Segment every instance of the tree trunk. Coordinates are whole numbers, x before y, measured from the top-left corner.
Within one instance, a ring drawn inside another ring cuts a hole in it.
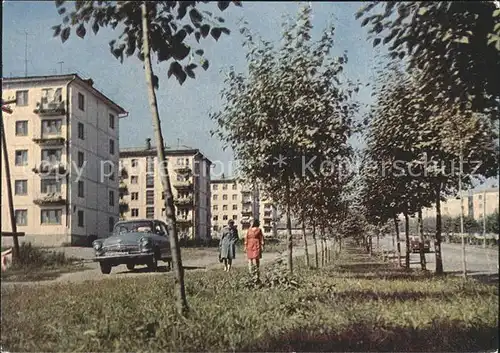
[[[316,233],[316,225],[313,219],[312,224],[312,234],[314,246],[314,252],[316,268],[319,268],[319,260],[318,247]]]
[[[287,229],[288,237],[288,248],[287,267],[290,274],[294,273],[293,272],[293,238],[291,221],[290,198],[290,188],[288,183],[286,186],[286,191],[287,195],[286,200],[287,205],[286,216]]]
[[[20,256],[20,251],[19,242],[17,234],[17,226],[14,209],[13,202],[12,187],[10,175],[10,166],[8,153],[7,149],[5,129],[4,128],[3,118],[4,117],[0,118],[0,123],[2,146],[5,164],[5,173],[7,188],[7,194],[11,225],[11,229],[13,238],[13,249],[12,258],[13,262],[19,260]]]
[[[322,224],[321,231],[321,235],[320,239],[321,247],[321,262],[322,266],[325,266],[325,262],[326,260],[324,254],[325,256],[324,249],[324,227]]]
[[[377,230],[376,241],[376,245],[377,253],[380,253],[380,230]]]
[[[303,212],[302,219],[302,233],[304,245],[305,263],[307,268],[311,267],[310,266],[310,262],[308,250],[308,246],[306,233],[305,216]]]
[[[405,235],[406,247],[405,262],[405,266],[408,270],[410,267],[410,253],[411,249],[410,247],[409,224],[409,215],[405,212],[404,211],[405,223]]]
[[[175,277],[174,288],[176,295],[176,303],[179,314],[183,315],[189,310],[186,295],[184,281],[184,272],[176,226],[175,212],[172,193],[167,165],[165,160],[164,143],[161,128],[161,124],[158,109],[155,90],[153,86],[153,75],[151,63],[149,36],[149,27],[147,3],[146,1],[141,4],[142,12],[143,48],[145,75],[149,98],[149,103],[152,114],[152,118],[153,128],[155,135],[160,177],[165,197],[166,222],[169,229],[169,237],[172,254],[172,263]]]
[[[369,234],[368,243],[369,256],[372,256],[373,254],[373,246],[372,235],[371,233]]]
[[[420,208],[418,212],[417,227],[417,232],[419,235],[419,240],[420,244],[419,248],[420,258],[421,269],[426,271],[426,261],[424,249],[424,241],[425,241],[423,228],[422,211]]]
[[[442,228],[442,223],[441,212],[440,201],[441,203],[440,197],[441,185],[439,182],[436,188],[436,229],[435,252],[435,257],[436,263],[435,274],[439,275],[443,274],[443,266],[441,249],[442,235],[441,236]]]
[[[399,267],[403,266],[402,265],[401,260],[401,248],[400,239],[399,226],[398,219],[396,215],[394,215],[395,232],[396,236],[396,253]]]

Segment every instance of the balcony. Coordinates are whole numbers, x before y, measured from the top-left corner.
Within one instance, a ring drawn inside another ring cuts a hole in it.
[[[51,163],[46,161],[42,161],[39,165],[35,166],[32,170],[33,172],[39,174],[37,173],[52,174],[52,173],[59,174],[65,174],[67,169],[66,170],[66,166],[62,163]]]
[[[252,203],[252,199],[251,199],[247,198],[249,199],[244,199],[242,200],[242,204],[250,204]]]
[[[191,166],[186,164],[180,164],[174,166],[174,170],[179,174],[188,174],[192,172]]]
[[[263,218],[266,219],[272,219],[273,217],[272,218],[272,213],[268,212],[264,212],[264,214]]]
[[[191,227],[193,223],[192,219],[188,217],[184,218],[179,217],[179,218],[176,219],[176,224],[181,228]]]
[[[129,209],[129,205],[127,201],[123,200],[119,200],[119,212],[122,213],[127,212]]]
[[[126,168],[125,167],[121,167],[119,170],[121,180],[122,179],[127,179],[128,177],[128,172]]]
[[[241,219],[241,223],[244,224],[250,224],[251,222],[251,218],[249,217],[244,217]]]
[[[192,181],[188,180],[189,181],[174,181],[174,187],[179,190],[190,190],[193,188],[193,184]]]
[[[52,137],[48,137],[34,138],[32,140],[36,143],[45,145],[56,146],[64,145],[65,141],[66,141],[65,138],[56,136]]]
[[[37,107],[34,111],[34,113],[42,117],[43,116],[56,116],[65,115],[66,113],[65,102],[63,101],[56,101],[56,100],[48,102],[42,99],[42,102],[37,103]]]
[[[253,213],[252,210],[242,210],[241,212],[242,216],[252,216]]]
[[[119,191],[124,192],[126,192],[128,189],[128,185],[122,181],[119,184]]]
[[[64,205],[66,204],[66,200],[64,199],[60,193],[49,193],[49,194],[42,196],[39,197],[33,200],[36,205],[42,206],[47,205]]]
[[[175,206],[180,207],[191,207],[193,204],[193,198],[191,197],[182,197],[184,198],[179,198],[174,201]]]

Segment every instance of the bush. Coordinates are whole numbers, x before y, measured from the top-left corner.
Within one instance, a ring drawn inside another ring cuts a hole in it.
[[[72,264],[75,259],[66,257],[63,252],[53,251],[33,246],[31,243],[22,243],[20,246],[20,258],[13,262],[11,269],[31,269],[52,268]]]

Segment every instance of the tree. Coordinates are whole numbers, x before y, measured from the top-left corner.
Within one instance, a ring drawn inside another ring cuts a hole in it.
[[[167,77],[175,76],[182,86],[187,76],[195,78],[194,70],[198,65],[191,62],[184,66],[180,63],[189,56],[191,60],[196,56],[201,59],[201,67],[208,70],[208,61],[203,58],[203,50],[199,49],[193,51],[185,42],[187,37],[193,34],[198,43],[201,37],[205,38],[210,34],[217,41],[222,33],[229,34],[229,30],[224,27],[209,25],[215,21],[224,22],[222,18],[213,16],[209,11],[199,12],[196,1],[162,1],[156,2],[138,1],[76,1],[72,10],[68,13],[67,8],[62,6],[66,1],[56,0],[57,11],[63,18],[63,23],[53,27],[54,36],[59,36],[63,43],[70,37],[72,27],[76,28],[75,32],[78,37],[84,38],[87,32],[86,25],[91,27],[95,35],[103,27],[111,26],[112,29],[122,31],[117,40],[110,41],[111,53],[123,63],[124,53],[128,58],[137,52],[138,58],[143,61],[157,149],[157,155],[162,185],[165,198],[166,217],[169,233],[174,268],[178,313],[185,314],[188,310],[184,281],[184,276],[176,224],[173,197],[163,148],[164,144],[155,91],[159,86],[159,78],[152,72],[151,57],[153,53],[159,62],[170,62]],[[222,12],[230,2],[220,0],[217,5]],[[190,23],[183,24],[183,20],[189,11]]]
[[[472,111],[489,114],[491,118],[497,120],[500,107],[500,83],[490,69],[500,67],[500,9],[496,8],[493,1],[458,1],[454,2],[436,1],[377,2],[372,1],[356,13],[356,18],[363,18],[361,26],[370,25],[369,34],[374,36],[373,45],[377,46],[381,42],[388,45],[390,57],[394,59],[399,58],[407,60],[409,71],[418,70],[422,72],[423,77],[417,93],[426,100],[428,107],[449,110],[455,114],[465,110],[466,105],[470,103]],[[383,11],[375,11],[383,7]]]
[[[496,212],[487,216],[486,217],[486,232],[489,233],[499,234],[499,224],[500,218],[499,213],[497,210]]]
[[[251,31],[244,26],[241,30],[246,39],[243,44],[247,51],[248,75],[235,72],[232,67],[228,73],[225,87],[222,92],[224,103],[220,111],[211,116],[219,126],[214,132],[227,146],[232,148],[241,165],[241,174],[249,180],[256,180],[272,198],[286,207],[288,238],[288,270],[293,271],[292,251],[293,247],[290,216],[293,208],[299,200],[292,192],[308,172],[317,175],[323,162],[341,160],[349,151],[347,140],[352,134],[352,116],[358,105],[350,97],[357,90],[357,86],[339,81],[347,56],[330,57],[329,52],[333,45],[333,27],[325,31],[320,41],[312,42],[311,37],[310,8],[304,7],[299,12],[298,19],[284,24],[283,43],[278,49],[266,40],[255,41]]]

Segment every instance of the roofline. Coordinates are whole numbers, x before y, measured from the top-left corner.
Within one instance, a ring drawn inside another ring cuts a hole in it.
[[[97,89],[89,84],[86,80],[82,79],[78,74],[74,73],[73,74],[57,75],[40,76],[18,77],[7,77],[2,79],[2,86],[5,82],[6,84],[13,83],[23,83],[43,81],[59,81],[63,80],[67,81],[76,80],[83,85],[93,93],[105,101],[110,105],[117,109],[120,114],[127,114],[128,112]]]
[[[211,178],[210,183],[237,183],[237,180],[234,178],[225,178],[223,179],[212,179]]]
[[[132,157],[151,156],[156,156],[157,152],[156,147],[151,147],[153,148],[147,150],[143,148],[130,148],[130,150],[124,149],[119,150],[119,157],[122,158]],[[202,159],[209,161],[211,163],[200,151],[199,149],[171,149],[165,148],[164,151],[167,156],[185,155],[187,154],[194,155],[198,154],[202,156]]]

